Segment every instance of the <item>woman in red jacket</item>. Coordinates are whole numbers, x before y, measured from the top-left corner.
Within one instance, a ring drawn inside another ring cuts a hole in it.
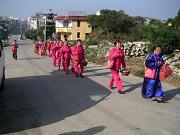
[[[56,51],[56,55],[58,67],[58,70],[60,70],[60,68],[62,57],[62,53],[63,41],[61,39],[57,46]]]
[[[121,69],[121,65],[124,67],[122,68],[126,68],[125,59],[124,51],[121,48],[121,43],[120,41],[116,41],[114,44],[114,47],[110,49],[109,54],[109,58],[108,58],[111,63],[113,63],[112,67],[110,68],[112,75],[112,76],[109,82],[109,88],[112,89],[113,89],[113,85],[114,81],[117,88],[119,93],[121,94],[125,94],[125,92],[121,90],[123,89],[122,85],[122,82],[119,75],[119,70]]]
[[[64,70],[66,72],[66,76],[69,72],[69,69],[68,68],[70,64],[71,52],[71,48],[69,47],[67,42],[64,42],[64,45],[62,47],[62,62]]]
[[[14,40],[14,44],[12,45],[11,49],[13,56],[14,59],[17,60],[17,48],[18,48],[16,40]]]
[[[39,50],[39,45],[37,41],[35,41],[34,44],[34,54],[38,54]]]
[[[85,62],[85,58],[84,51],[81,40],[80,39],[77,41],[77,45],[75,45],[71,48],[72,58],[71,56],[72,60],[72,66],[74,70],[75,76],[78,77],[80,76],[81,78],[85,77],[82,75],[84,71],[84,67],[83,63]],[[80,69],[80,73],[79,71]]]
[[[45,56],[46,54],[46,42],[42,42],[44,43],[41,43],[41,56]]]
[[[51,48],[51,54],[52,62],[55,68],[56,66],[56,43],[57,42],[53,41],[52,42],[50,50]]]

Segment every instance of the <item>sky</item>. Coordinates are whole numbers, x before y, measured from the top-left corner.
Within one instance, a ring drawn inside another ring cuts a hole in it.
[[[49,9],[52,9],[54,13],[56,13],[59,15],[67,15],[69,10],[70,11],[86,11],[87,14],[94,14],[98,11],[102,9],[124,10],[126,13],[132,16],[138,16],[149,17],[158,19],[165,20],[169,18],[174,18],[180,8],[180,0],[0,0],[0,16],[11,16],[16,17],[22,19],[31,16],[37,12],[49,12]]]

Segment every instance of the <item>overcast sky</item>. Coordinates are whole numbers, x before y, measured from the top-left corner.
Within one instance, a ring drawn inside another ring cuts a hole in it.
[[[180,0],[0,0],[0,16],[11,16],[19,18],[26,18],[30,16],[31,16],[37,12],[48,12],[50,8],[54,10],[53,11],[59,15],[65,15],[70,11],[82,11],[82,10],[87,12],[87,14],[95,14],[97,10],[98,11],[102,9],[108,9],[123,10],[128,14],[132,16],[139,16],[150,17],[159,19],[163,20],[172,17],[176,16],[177,13],[180,8]]]

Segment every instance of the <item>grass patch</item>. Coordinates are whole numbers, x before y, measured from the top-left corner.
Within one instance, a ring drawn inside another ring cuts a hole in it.
[[[176,63],[174,66],[179,69],[180,69],[180,63]]]
[[[130,70],[132,75],[137,76],[143,78],[144,76],[144,66],[145,66],[144,64],[145,58],[126,58],[126,62],[127,68],[128,69]],[[101,65],[106,66],[107,62],[107,57],[98,57],[98,51],[96,49],[90,50],[86,51],[86,59],[89,59],[87,60],[96,64],[100,64]],[[180,80],[180,76],[179,76],[175,74],[171,75],[170,77],[166,78],[166,80],[162,81],[165,83],[173,86],[180,87],[180,83],[179,85]],[[179,70],[180,68],[180,64],[178,63],[177,62],[176,66]],[[91,53],[93,50],[93,54]]]
[[[144,77],[144,69],[139,69],[135,71],[134,74],[136,76],[140,77]]]
[[[172,75],[165,79],[163,82],[168,84],[171,85],[178,87],[180,87],[180,82],[179,84],[180,80],[180,76],[176,75],[177,74],[172,74]]]

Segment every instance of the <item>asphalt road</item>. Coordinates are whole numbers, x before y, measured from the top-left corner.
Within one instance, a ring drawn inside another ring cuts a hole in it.
[[[19,46],[18,51],[18,60],[13,60],[11,54],[9,46],[5,48],[6,64],[6,90],[0,94],[0,134],[25,135],[180,135],[180,89],[172,87],[167,85],[163,85],[166,96],[166,103],[159,104],[154,101],[142,99],[140,93],[142,83],[142,79],[132,76],[126,77],[122,77],[124,88],[128,94],[124,95],[119,95],[116,90],[111,92],[107,87],[107,83],[110,77],[110,72],[103,67],[89,63],[85,70],[85,78],[75,78],[73,74],[66,76],[63,71],[59,71],[51,65],[51,59],[47,57],[43,58],[39,56],[34,56],[33,51],[32,41],[27,40],[25,41],[18,41]],[[18,36],[14,36],[13,39],[18,39]]]

